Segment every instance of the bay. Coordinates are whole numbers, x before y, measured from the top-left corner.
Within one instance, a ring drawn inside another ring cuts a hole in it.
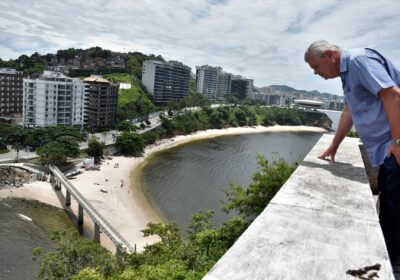
[[[229,187],[230,183],[234,183],[246,186],[250,183],[252,174],[258,169],[257,155],[263,155],[270,161],[277,157],[281,157],[292,165],[297,161],[301,161],[320,137],[322,133],[298,132],[275,132],[271,133],[249,134],[230,136],[225,136],[186,144],[161,152],[150,158],[145,163],[141,178],[142,186],[147,197],[156,210],[165,221],[176,221],[182,229],[189,223],[191,215],[203,209],[209,209],[215,211],[215,220],[218,225],[224,222],[228,217],[221,209],[225,189]]]

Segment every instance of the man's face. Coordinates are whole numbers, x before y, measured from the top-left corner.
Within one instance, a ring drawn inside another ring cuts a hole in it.
[[[335,78],[339,76],[339,57],[338,53],[330,51],[325,51],[324,56],[325,57],[315,56],[310,56],[308,59],[308,63],[310,66],[314,71],[314,73],[320,75],[322,78],[327,79],[331,79]]]

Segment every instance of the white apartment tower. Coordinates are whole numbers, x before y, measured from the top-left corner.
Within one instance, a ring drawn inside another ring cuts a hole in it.
[[[25,127],[43,127],[61,125],[77,126],[82,127],[83,123],[85,88],[84,82],[77,78],[66,77],[62,73],[49,71],[44,71],[42,75],[38,78],[34,79],[27,78],[23,80],[23,123]]]
[[[231,80],[232,74],[223,72],[221,67],[215,67],[207,65],[201,66],[196,66],[196,92],[202,93],[206,95],[211,101],[223,101],[226,95],[230,94]]]

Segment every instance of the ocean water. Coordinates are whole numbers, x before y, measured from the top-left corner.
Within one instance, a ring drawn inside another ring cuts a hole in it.
[[[321,136],[322,133],[288,132],[252,134],[219,137],[207,140],[194,142],[164,151],[149,159],[143,169],[141,181],[146,195],[159,214],[166,220],[175,221],[183,228],[189,223],[191,215],[202,209],[210,209],[215,211],[216,224],[220,224],[229,217],[221,210],[222,202],[225,198],[224,191],[232,183],[247,186],[251,180],[251,176],[258,168],[257,155],[264,155],[269,161],[280,156],[292,165],[296,161],[301,161]]]

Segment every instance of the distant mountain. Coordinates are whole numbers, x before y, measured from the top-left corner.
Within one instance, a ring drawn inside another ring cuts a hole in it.
[[[332,99],[333,95],[338,97],[335,97],[340,99],[343,97],[334,94],[326,93],[320,93],[319,91],[315,90],[309,91],[303,90],[299,90],[286,85],[269,85],[271,86],[266,86],[259,88],[258,87],[258,92],[262,92],[262,93],[279,95],[286,96],[291,96],[297,98],[301,98],[322,99]]]

